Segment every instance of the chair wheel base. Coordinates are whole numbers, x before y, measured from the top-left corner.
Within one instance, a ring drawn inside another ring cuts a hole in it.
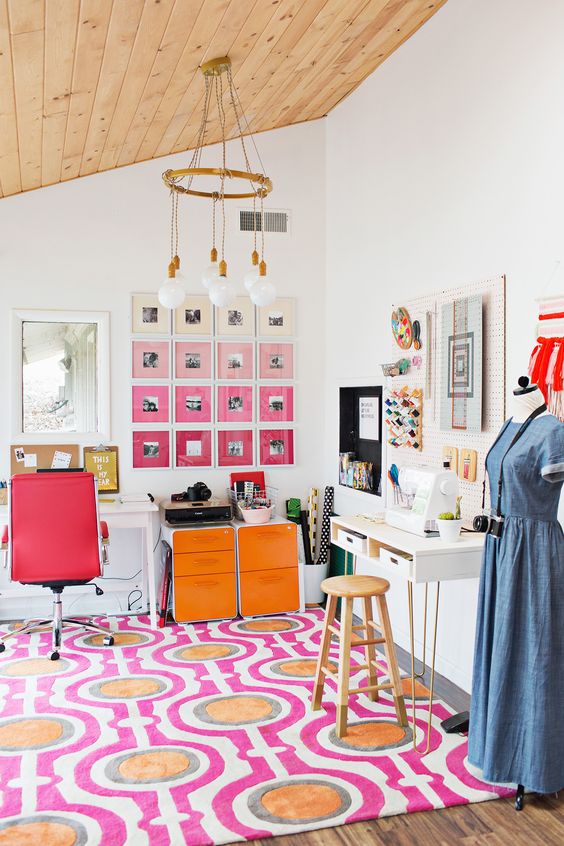
[[[517,791],[515,799],[515,804],[514,806],[516,811],[520,811],[523,809],[524,801],[524,788],[522,785],[518,785]]]
[[[0,653],[4,652],[6,648],[5,644],[4,643],[0,643]]]
[[[103,637],[103,645],[106,646],[113,646],[114,644],[114,638],[112,635],[108,635]]]
[[[59,659],[60,657],[60,655],[58,651],[53,651],[50,655],[49,657],[51,661],[55,661]]]

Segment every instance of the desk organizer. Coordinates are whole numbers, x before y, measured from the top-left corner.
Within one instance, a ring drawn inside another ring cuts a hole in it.
[[[388,443],[394,447],[406,447],[418,450],[422,450],[422,428],[423,394],[422,389],[404,386],[398,390],[387,389],[385,393],[385,420],[388,431]]]

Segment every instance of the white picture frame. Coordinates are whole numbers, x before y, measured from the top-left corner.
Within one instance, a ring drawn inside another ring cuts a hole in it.
[[[208,336],[212,334],[212,310],[211,303],[207,295],[198,295],[188,294],[185,299],[184,303],[174,311],[174,334],[179,335],[202,336]]]
[[[295,334],[295,302],[294,298],[278,298],[272,305],[259,308],[258,311],[258,332],[259,336],[267,338],[274,337],[293,337]]]
[[[226,308],[215,308],[216,320],[216,335],[229,337],[234,336],[242,336],[253,337],[255,333],[255,309],[249,297],[236,297],[233,303]]]
[[[132,294],[131,301],[131,330],[133,335],[170,335],[170,311],[161,305],[156,294]]]

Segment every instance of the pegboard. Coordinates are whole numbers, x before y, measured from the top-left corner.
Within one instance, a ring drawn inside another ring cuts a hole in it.
[[[406,307],[412,322],[418,320],[421,326],[421,349],[402,350],[396,343],[390,327],[389,361],[420,356],[421,363],[418,369],[412,365],[406,374],[385,378],[386,386],[395,391],[406,385],[409,389],[420,388],[423,393],[423,419],[422,450],[417,452],[408,448],[387,446],[387,467],[395,462],[397,466],[427,465],[441,469],[443,460],[443,446],[457,447],[459,454],[462,449],[475,449],[477,453],[477,480],[471,483],[458,478],[462,497],[462,516],[467,521],[480,512],[485,456],[506,418],[505,301],[505,276],[498,277],[395,303],[392,308]],[[439,421],[440,391],[444,389],[447,374],[441,373],[442,350],[441,337],[441,318],[442,306],[455,300],[480,294],[483,304],[482,432],[476,433],[441,429]],[[428,338],[427,313],[432,314],[432,333]],[[388,502],[392,501],[391,487],[388,482]]]

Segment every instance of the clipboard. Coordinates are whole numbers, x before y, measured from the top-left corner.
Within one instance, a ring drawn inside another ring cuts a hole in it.
[[[94,474],[98,482],[98,491],[99,495],[107,493],[117,493],[119,490],[119,477],[118,458],[119,448],[116,446],[106,446],[101,445],[94,447],[84,447],[83,451],[84,469]]]

